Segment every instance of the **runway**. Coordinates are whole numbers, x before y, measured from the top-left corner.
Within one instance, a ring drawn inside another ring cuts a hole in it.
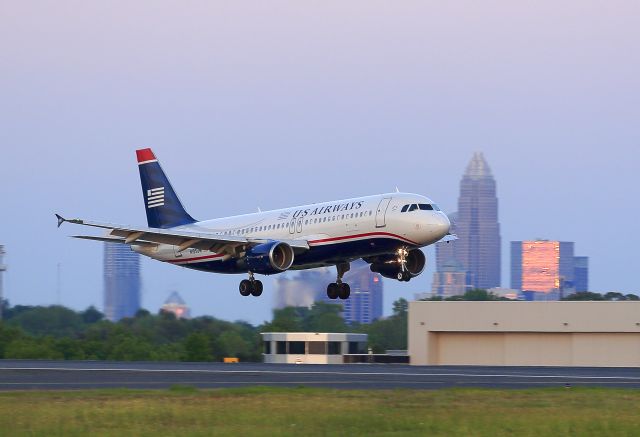
[[[631,387],[640,389],[640,369],[632,368],[519,367],[446,366],[420,366],[365,364],[343,365],[284,365],[253,363],[228,364],[216,363],[170,363],[75,361],[46,361],[0,360],[0,390],[22,390],[43,389],[60,390],[98,388],[135,388],[139,389],[166,388],[176,385],[184,385],[202,388],[213,388],[251,386],[278,386],[291,387],[300,386],[357,389],[433,389],[447,387],[480,387],[513,388],[569,386]]]

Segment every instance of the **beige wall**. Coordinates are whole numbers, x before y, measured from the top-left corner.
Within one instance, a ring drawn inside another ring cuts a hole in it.
[[[432,302],[421,301],[409,303],[409,354],[413,365],[441,364],[446,365],[532,365],[565,366],[640,366],[640,302]]]

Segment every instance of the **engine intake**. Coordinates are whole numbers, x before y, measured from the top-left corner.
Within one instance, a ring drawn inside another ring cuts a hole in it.
[[[370,265],[371,271],[379,273],[386,278],[399,279],[399,275],[402,271],[401,264],[397,256],[391,255],[379,257]],[[423,252],[418,249],[411,249],[406,256],[405,273],[407,279],[418,276],[422,273],[426,264],[426,258]]]
[[[257,245],[249,249],[246,253],[245,259],[247,268],[251,272],[269,275],[283,272],[290,268],[294,260],[294,252],[289,244],[282,242],[274,241]]]

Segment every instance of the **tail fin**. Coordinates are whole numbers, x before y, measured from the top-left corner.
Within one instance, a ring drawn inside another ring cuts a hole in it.
[[[169,228],[196,222],[185,210],[154,154],[150,148],[142,149],[136,151],[144,200],[145,204],[148,226],[156,228]]]

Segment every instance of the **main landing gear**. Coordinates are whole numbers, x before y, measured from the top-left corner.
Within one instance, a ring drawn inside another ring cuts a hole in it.
[[[263,290],[263,285],[261,281],[255,279],[253,273],[249,271],[249,279],[241,280],[239,287],[239,291],[242,296],[247,296],[252,295],[257,297],[261,295]]]
[[[336,282],[328,285],[327,290],[327,295],[329,299],[335,299],[339,298],[343,300],[348,299],[350,295],[350,288],[349,284],[341,282],[344,275],[350,268],[350,263],[343,263],[336,266],[338,271],[337,278]]]

